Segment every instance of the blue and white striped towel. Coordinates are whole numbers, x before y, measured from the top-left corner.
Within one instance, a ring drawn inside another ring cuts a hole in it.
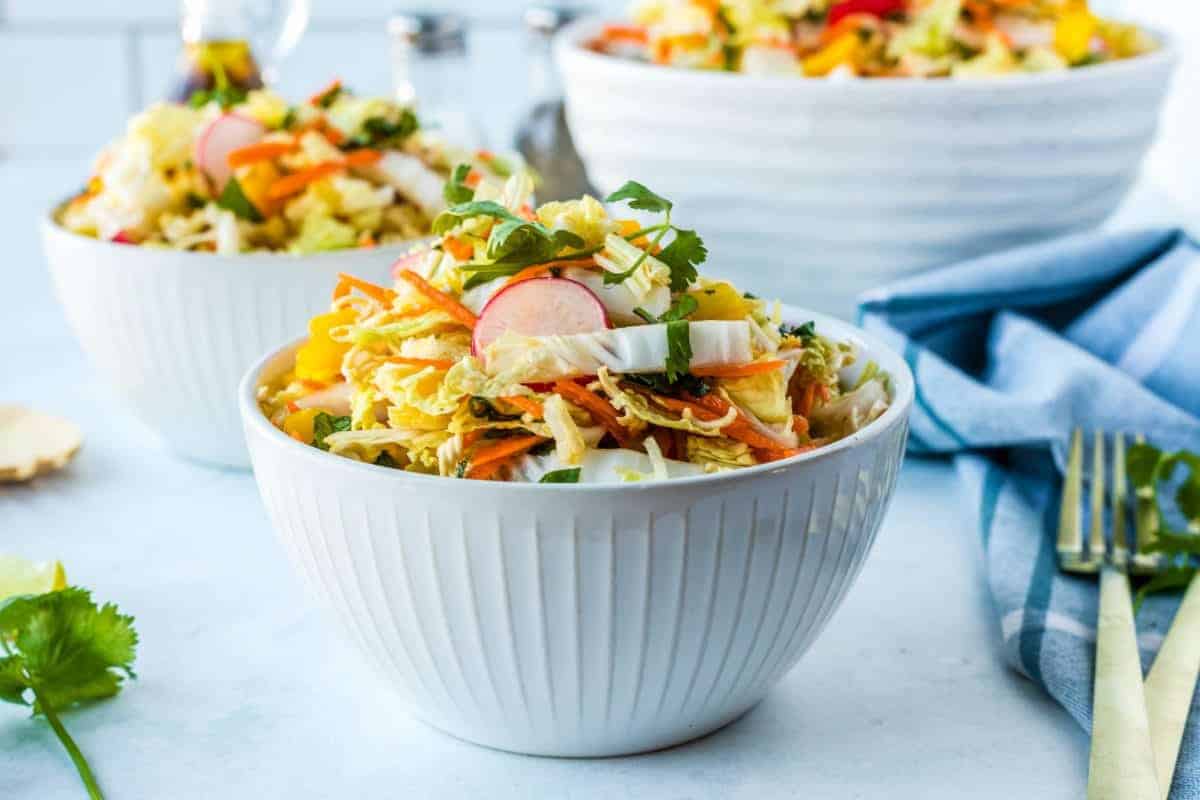
[[[1074,236],[984,257],[906,280],[862,297],[861,323],[903,353],[918,380],[911,425],[910,453],[951,455],[982,534],[989,581],[1010,665],[1047,689],[1085,729],[1089,729],[1097,590],[1094,582],[1062,575],[1056,571],[1054,546],[1062,452],[1071,428],[1140,431],[1161,448],[1200,450],[1200,246],[1175,229]],[[1196,699],[1173,786],[1172,798],[1200,798],[1200,698]],[[1144,665],[1151,661],[1178,605],[1177,595],[1153,596],[1141,609],[1138,622]]]

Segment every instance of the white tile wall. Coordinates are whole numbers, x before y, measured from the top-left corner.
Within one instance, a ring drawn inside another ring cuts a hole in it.
[[[57,35],[48,33],[16,33],[0,28],[0,104],[0,153],[7,157],[72,157],[97,147],[102,132],[119,130],[132,104],[128,35],[118,33]]]
[[[179,0],[0,0],[0,75],[6,76],[0,83],[0,158],[79,158],[89,155],[120,130],[129,114],[164,94],[172,82],[177,54],[176,23]],[[458,11],[470,19],[470,66],[475,102],[480,104],[490,146],[503,147],[509,140],[522,106],[526,71],[525,41],[520,22],[525,0],[425,0],[408,4],[391,0],[312,0],[312,22],[302,42],[281,69],[280,89],[288,95],[304,96],[336,75],[362,93],[388,92],[391,86],[389,51],[383,22],[395,8],[407,6]],[[590,6],[615,15],[626,5],[625,0],[593,0]]]

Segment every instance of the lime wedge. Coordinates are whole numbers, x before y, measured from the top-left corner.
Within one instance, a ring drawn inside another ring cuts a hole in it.
[[[15,595],[30,594],[40,594],[65,588],[66,578],[64,567],[60,561],[35,563],[13,555],[0,554],[0,601]]]

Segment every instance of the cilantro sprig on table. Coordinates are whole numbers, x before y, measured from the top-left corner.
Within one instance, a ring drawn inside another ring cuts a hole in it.
[[[125,679],[135,677],[132,667],[138,641],[132,617],[120,614],[114,604],[96,605],[86,589],[70,587],[38,595],[19,595],[0,602],[0,700],[31,707],[33,716],[44,717],[70,756],[91,799],[101,800],[103,795],[88,762],[60,720],[60,713],[76,706],[117,695]]]
[[[1139,442],[1129,447],[1126,458],[1128,476],[1140,500],[1148,500],[1149,525],[1156,531],[1154,542],[1146,550],[1163,554],[1171,565],[1150,579],[1138,592],[1138,604],[1150,593],[1187,586],[1197,571],[1196,562],[1200,555],[1200,455],[1189,451],[1165,452],[1147,443]]]
[[[663,222],[638,232],[639,236],[655,232],[655,237],[637,260],[624,272],[606,272],[604,278],[605,284],[618,284],[631,277],[651,253],[659,247],[668,232],[674,232],[674,239],[654,256],[670,269],[670,287],[672,292],[684,292],[698,277],[697,266],[707,259],[707,250],[700,236],[693,230],[678,228],[671,223],[672,203],[636,181],[630,180],[606,198],[609,203],[624,201],[633,209],[663,214]]]

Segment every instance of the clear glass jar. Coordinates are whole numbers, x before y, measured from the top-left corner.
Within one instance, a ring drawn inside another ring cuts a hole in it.
[[[450,144],[472,148],[484,147],[486,143],[472,107],[467,57],[466,22],[456,14],[431,12],[403,12],[393,15],[388,22],[388,31],[391,43],[394,90],[398,101],[414,107],[424,127],[441,133]]]
[[[537,193],[539,202],[577,198],[584,194],[597,194],[589,184],[583,164],[575,148],[566,120],[561,80],[552,55],[552,39],[557,32],[588,10],[575,4],[547,4],[531,5],[524,15],[529,38],[529,81],[530,101],[518,124],[514,143],[516,148],[541,177]]]

